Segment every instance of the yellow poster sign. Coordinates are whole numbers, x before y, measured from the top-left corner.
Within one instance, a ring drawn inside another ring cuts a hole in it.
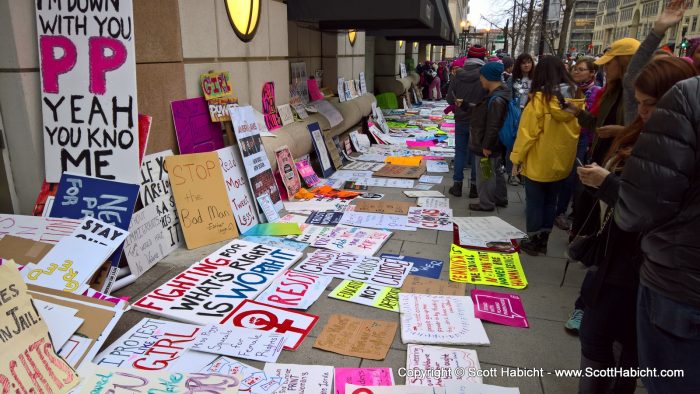
[[[503,253],[471,250],[463,248],[453,244],[451,248],[450,257],[450,271],[449,269],[450,280],[456,282],[498,286],[516,289],[524,289],[528,284],[517,253]]]
[[[398,297],[400,289],[386,286],[377,286],[358,281],[348,280],[343,280],[329,295],[329,297],[378,308],[395,312],[399,312]]]
[[[391,164],[395,165],[410,166],[419,166],[422,161],[422,156],[410,156],[404,157],[390,156],[385,159],[385,162]]]

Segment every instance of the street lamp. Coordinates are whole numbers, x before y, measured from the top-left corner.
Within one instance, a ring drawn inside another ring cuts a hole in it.
[[[486,34],[485,47],[488,55],[490,55],[489,42],[489,34],[491,29],[492,28],[488,27],[486,29]]]

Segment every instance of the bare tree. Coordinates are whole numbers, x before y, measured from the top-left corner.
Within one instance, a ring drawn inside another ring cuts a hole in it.
[[[575,0],[562,0],[561,4],[562,8],[562,13],[563,17],[561,30],[559,36],[559,44],[557,50],[557,56],[563,57],[567,49],[569,26],[570,28],[571,17],[575,4]]]
[[[534,22],[535,0],[529,0],[529,6],[527,12],[527,17],[525,25],[525,35],[523,53],[530,53],[530,49],[531,41],[533,30]]]

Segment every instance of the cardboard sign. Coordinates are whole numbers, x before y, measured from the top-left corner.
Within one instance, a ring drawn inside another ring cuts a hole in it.
[[[402,343],[427,344],[489,345],[490,343],[481,321],[474,317],[474,307],[470,298],[465,296],[452,296],[406,293],[399,294]]]
[[[325,211],[320,212],[315,210],[308,218],[305,223],[316,225],[337,225],[343,217],[344,212]]]
[[[384,200],[379,201],[373,200],[359,200],[355,206],[355,211],[362,212],[371,212],[387,214],[407,215],[411,207],[416,206],[412,202]]]
[[[170,102],[173,116],[173,120],[180,154],[185,154],[206,152],[210,152],[224,147],[223,136],[220,124],[211,122],[207,103],[203,97],[187,99]]]
[[[453,244],[451,248],[450,257],[450,280],[456,282],[489,285],[506,287],[516,289],[524,289],[527,285],[527,281],[519,259],[518,253],[503,253],[469,250]]]
[[[307,155],[307,157],[303,159],[297,160],[295,164],[299,173],[303,179],[307,187],[313,187],[319,184],[321,181],[314,171],[310,164]]]
[[[456,371],[458,369],[466,372],[463,374],[454,374],[448,377],[425,374],[406,378],[407,385],[438,387],[445,387],[446,380],[454,380],[478,383],[482,383],[483,379],[474,372],[481,370],[476,350],[463,349],[409,344],[407,348],[407,356],[406,369],[414,371],[430,369],[447,371],[448,370]]]
[[[475,306],[475,317],[496,323],[510,326],[527,328],[529,325],[521,299],[518,295],[494,292],[483,290],[472,290],[470,295]]]
[[[138,179],[139,151],[138,110],[136,88],[136,73],[134,41],[133,9],[131,0],[118,0],[109,4],[105,2],[89,7],[60,7],[60,3],[36,2],[36,21],[40,64],[46,181],[52,183],[59,182],[62,173],[66,172],[136,183]]]
[[[264,362],[276,362],[283,349],[286,338],[283,334],[271,332],[261,332],[258,330],[236,327],[226,327],[216,324],[214,325],[206,325],[198,335],[195,341],[190,347],[194,350],[207,353],[218,354]]]
[[[287,270],[256,298],[257,301],[282,308],[297,309],[307,310],[321,295],[326,288],[332,281],[332,277],[315,275],[296,271]]]
[[[462,283],[457,283],[448,281],[429,278],[413,275],[409,275],[404,282],[401,288],[401,292],[406,293],[443,295],[464,296],[466,295],[466,284]]]
[[[289,124],[294,123],[294,116],[292,112],[292,110],[289,104],[284,104],[278,107],[278,108],[280,119],[281,117],[282,126],[285,126]]]
[[[200,82],[204,96],[206,100],[218,99],[221,98],[233,96],[233,91],[230,79],[230,73],[227,71],[222,71],[220,72],[215,72],[203,74],[200,75]]]
[[[264,373],[271,379],[278,379],[281,381],[280,388],[274,394],[332,394],[333,386],[333,366],[315,365],[281,364],[269,363],[264,366]]]
[[[3,318],[0,329],[0,338],[3,350],[3,362],[0,366],[0,374],[3,378],[3,387],[8,388],[13,387],[26,392],[46,392],[67,393],[79,383],[79,378],[73,369],[62,359],[57,355],[48,334],[48,327],[32,304],[32,299],[27,292],[27,286],[23,281],[17,266],[12,260],[0,260],[0,291],[4,296],[0,308],[0,312]],[[28,365],[27,360],[37,360]],[[38,359],[50,361],[41,363]]]
[[[282,333],[287,337],[285,344],[284,349],[289,350],[295,350],[300,346],[304,339],[311,331],[320,317],[300,312],[295,312],[250,300],[245,300],[237,307],[221,320],[220,324],[237,327],[251,328],[252,329]]]
[[[298,252],[239,240],[233,240],[201,261],[196,263],[132,304],[135,309],[181,321],[199,324],[213,324],[218,323],[241,302],[248,298],[253,299],[289,267],[301,258],[302,254]]]
[[[301,181],[291,153],[288,147],[285,145],[277,149],[275,153],[277,161],[277,165],[284,185],[287,191],[288,196],[294,196],[301,188]]]
[[[445,197],[441,192],[437,191],[430,190],[426,191],[414,191],[408,190],[403,192],[407,197],[419,198],[424,197],[445,198]]]
[[[413,263],[411,270],[411,274],[430,278],[438,279],[441,273],[444,262],[440,260],[425,259],[423,258],[390,254],[386,254],[386,253],[379,256],[386,259],[393,259],[411,262]]]
[[[360,304],[374,307],[395,312],[399,312],[398,297],[399,289],[393,287],[372,285],[364,282],[351,280],[344,280],[328,295],[329,297]]]
[[[301,100],[301,103],[305,104],[309,102],[309,95],[307,83],[308,77],[305,62],[297,62],[293,63],[290,63],[291,73],[291,85],[295,91],[299,96]]]
[[[196,341],[199,334],[204,328],[200,326],[166,321],[148,318],[144,318],[128,331],[104,349],[92,362],[98,365],[115,368],[125,368],[144,371],[163,371],[172,370],[177,371],[186,370],[186,365],[192,360],[187,360],[186,354],[197,357],[197,353],[192,354],[188,350]]]
[[[366,84],[365,73],[364,72],[360,72],[359,75],[361,95],[363,95],[367,93],[367,88]]]
[[[449,200],[450,199],[446,198],[421,197],[417,199],[416,205],[423,208],[450,208],[449,204]],[[453,220],[454,222],[454,217]]]
[[[334,378],[335,382],[335,394],[345,394],[345,384],[355,384],[363,386],[393,386],[394,382],[392,370],[391,368],[335,368],[335,374]]]
[[[329,317],[328,321],[312,347],[340,354],[361,358],[375,360],[384,360],[394,339],[398,326],[396,322],[361,319],[346,315],[334,314]]]
[[[409,273],[412,265],[411,263],[394,260],[386,260],[370,256],[364,256],[331,251],[317,250],[306,257],[295,269],[301,272],[331,276],[342,279],[357,280],[377,286],[383,286],[400,287]]]
[[[0,214],[0,238],[10,234],[19,237],[48,243],[55,244],[65,237],[70,235],[81,222],[80,220],[33,216],[16,215]]]
[[[445,231],[452,231],[453,228],[452,223],[452,210],[448,208],[430,208],[414,207],[409,209],[408,218],[408,225],[410,226],[427,229],[431,229]]]
[[[411,179],[417,179],[421,177],[425,172],[425,167],[415,166],[417,167],[401,165],[387,164],[379,170],[374,172],[373,176],[376,177],[402,178]]]
[[[316,154],[319,159],[321,167],[322,173],[322,177],[326,178],[332,175],[333,170],[326,146],[325,141],[320,128],[319,124],[316,122],[311,124],[307,125],[307,129],[308,129],[311,135]]]
[[[262,105],[265,124],[268,130],[272,131],[282,127],[282,122],[277,108],[275,104],[275,93],[274,82],[266,82],[263,87],[262,94]]]
[[[366,212],[360,212],[346,211],[343,216],[340,223],[345,225],[370,228],[381,229],[407,231],[416,231],[416,227],[411,227],[408,222],[408,218],[403,215],[381,214]]]
[[[130,370],[124,371],[114,368],[98,367],[89,371],[82,386],[83,392],[96,393],[102,393],[105,388],[110,388],[104,393],[155,393],[159,392],[182,393],[192,392],[196,388],[206,388],[207,392],[213,394],[235,394],[239,392],[240,384],[240,376],[231,376],[216,374],[189,373],[154,371],[136,371]]]
[[[282,203],[273,173],[270,164],[263,146],[259,128],[256,122],[254,112],[251,106],[244,107],[231,108],[231,117],[239,148],[240,149],[245,170],[250,183],[254,198],[268,194],[278,211],[282,208]]]
[[[178,215],[188,250],[202,246],[237,237],[238,233],[226,190],[224,184],[219,158],[216,152],[191,154],[166,157],[166,165],[171,178],[171,183],[176,203]]]
[[[129,229],[129,235],[124,244],[124,253],[132,275],[138,277],[179,247],[183,244],[183,237],[179,219],[174,210],[170,210],[165,200],[161,199],[161,204],[157,201],[150,205],[145,207],[133,215]]]
[[[238,105],[238,98],[221,98],[219,99],[213,99],[208,101],[207,104],[210,116],[211,122],[222,122],[231,120],[230,115],[230,109]]]
[[[7,260],[13,260],[17,264],[23,266],[29,263],[36,263],[42,259],[53,247],[53,244],[41,242],[14,236],[12,235],[6,235],[0,239],[0,258]]]
[[[373,229],[365,229],[357,227],[347,226],[342,224],[331,229],[331,231],[318,237],[316,240],[311,243],[312,247],[338,251],[343,251],[354,254],[371,256],[378,252],[386,241],[388,240],[392,233],[389,231]]]
[[[174,208],[174,199],[172,196],[172,191],[168,174],[165,165],[165,158],[173,155],[172,150],[168,150],[145,156],[141,165],[141,181],[139,191],[139,195],[142,203],[145,207],[150,205],[154,201],[165,196],[171,200]]]
[[[244,393],[265,394],[274,394],[276,390],[281,387],[282,377],[268,377],[262,370],[255,368],[229,357],[221,356],[198,372],[208,374],[216,374],[230,376],[240,376],[240,391]]]
[[[230,205],[234,215],[240,233],[244,233],[259,223],[257,211],[243,168],[241,154],[235,147],[229,146],[216,151],[221,167]]]

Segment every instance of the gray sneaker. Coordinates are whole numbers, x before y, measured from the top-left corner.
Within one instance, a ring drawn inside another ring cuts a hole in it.
[[[565,329],[570,332],[574,334],[578,335],[583,317],[584,315],[584,311],[580,309],[575,309],[571,314],[569,318],[564,325]]]

